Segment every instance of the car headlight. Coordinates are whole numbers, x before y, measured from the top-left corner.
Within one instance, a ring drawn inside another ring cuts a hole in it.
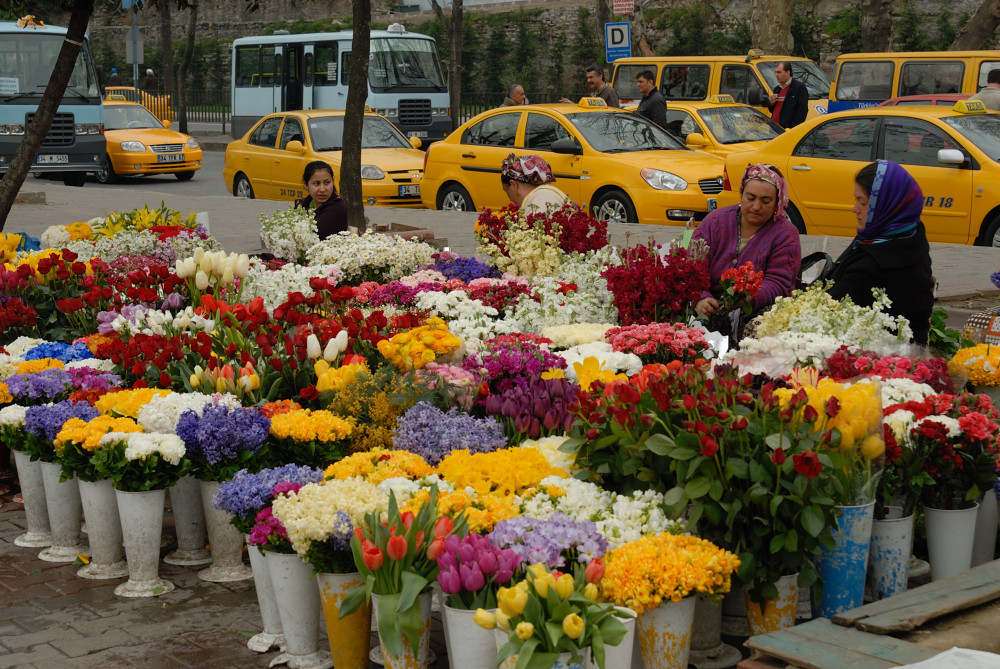
[[[0,135],[24,135],[24,124],[0,124]]]
[[[192,149],[196,149],[200,147],[200,146],[196,138],[190,136],[187,141],[187,147]]]
[[[122,150],[128,152],[141,152],[147,150],[144,144],[137,141],[125,141],[120,144]]]
[[[382,170],[376,166],[372,165],[361,165],[360,175],[362,179],[375,180],[383,179],[385,176]]]
[[[649,185],[658,190],[684,190],[688,185],[686,181],[680,177],[672,173],[660,170],[649,168],[643,168],[640,173],[642,177]]]
[[[78,123],[74,125],[75,133],[77,135],[100,134],[100,124],[84,123]]]

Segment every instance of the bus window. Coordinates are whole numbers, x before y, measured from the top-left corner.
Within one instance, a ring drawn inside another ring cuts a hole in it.
[[[620,98],[629,99],[640,99],[644,96],[639,91],[636,82],[636,76],[641,72],[648,70],[652,71],[655,75],[657,68],[655,64],[643,64],[629,63],[618,67],[615,71],[614,82],[614,88]]]
[[[995,69],[1000,69],[1000,61],[984,61],[980,66],[976,91],[978,91],[987,86],[987,79],[989,72]]]
[[[372,89],[402,88],[441,89],[445,88],[437,57],[434,43],[428,40],[403,39],[399,38],[377,38],[371,40],[371,60],[369,70],[369,83]]]
[[[964,64],[959,61],[926,61],[924,62],[907,62],[902,64],[897,96],[951,93],[961,92],[964,73]]]
[[[858,100],[883,101],[891,97],[891,84],[895,70],[893,62],[885,62],[859,61],[857,62],[844,62],[841,66],[837,76],[836,94],[837,100]]]
[[[324,43],[317,43],[314,48],[316,65],[315,76],[312,84],[318,86],[331,86],[337,84],[337,47],[336,43],[330,42]]]
[[[260,77],[259,48],[255,46],[251,47],[242,46],[237,48],[236,53],[236,64],[235,85],[238,87],[245,87],[258,86]]]
[[[706,98],[710,73],[710,65],[665,65],[662,72],[660,85],[661,91],[665,98],[677,100],[701,100]]]
[[[273,86],[275,82],[274,75],[275,57],[274,59],[275,50],[275,46],[261,46],[261,56],[260,60],[263,70],[260,77],[260,85],[266,87]]]

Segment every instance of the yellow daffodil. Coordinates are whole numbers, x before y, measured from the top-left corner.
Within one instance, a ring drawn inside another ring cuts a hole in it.
[[[606,383],[615,379],[629,380],[626,374],[616,374],[612,371],[603,369],[603,362],[593,356],[589,356],[581,362],[574,362],[574,370],[577,376],[579,384],[584,391],[588,391],[592,383],[599,381]]]

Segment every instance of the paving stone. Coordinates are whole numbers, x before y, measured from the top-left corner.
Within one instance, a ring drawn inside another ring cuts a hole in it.
[[[136,641],[128,632],[122,629],[112,629],[97,635],[91,635],[83,636],[73,631],[78,638],[53,640],[50,644],[70,657],[83,656],[93,652],[132,644]]]
[[[115,600],[113,593],[114,589],[117,585],[117,581],[99,581],[99,586],[82,590],[73,594],[60,595],[51,584],[44,584],[54,596],[35,603],[40,607],[49,611],[57,611],[64,607],[75,606],[80,604],[85,605],[100,602],[99,606],[103,607],[105,602]],[[74,574],[73,579],[78,579]]]
[[[35,629],[18,635],[0,639],[1,643],[11,651],[22,651],[43,644],[49,644],[59,640],[83,640],[85,637],[68,626],[68,622],[60,624],[53,624],[40,629]]]
[[[75,623],[82,622],[99,618],[98,614],[83,605],[61,607],[57,610],[51,611],[36,609],[21,615],[14,622],[18,623],[22,629],[31,632],[41,630],[56,625],[67,625],[75,627]]]
[[[114,651],[109,649],[79,657],[74,657],[71,661],[67,661],[64,666],[74,669],[133,669],[136,665],[130,665],[128,661],[115,654]],[[53,669],[50,667],[44,667],[40,665],[33,665],[39,669]]]
[[[8,602],[1,596],[0,601],[6,605],[0,609],[0,620],[11,620],[17,622],[21,620],[37,616],[45,612],[38,608],[31,603],[24,603],[16,605],[12,604],[7,606]]]
[[[187,652],[197,648],[179,636],[161,639],[154,642],[142,644],[118,647],[114,649],[115,655],[130,663],[131,667],[141,667],[145,669],[155,669],[166,668],[173,669],[190,666],[168,656],[177,652]],[[214,667],[209,663],[203,663],[201,667]]]
[[[54,588],[45,583],[39,583],[23,589],[11,590],[5,586],[5,584],[0,583],[0,600],[9,605],[18,604],[29,602],[42,603],[43,600],[47,600],[60,597]]]
[[[224,644],[213,648],[195,647],[186,650],[170,652],[170,656],[180,662],[185,666],[197,668],[202,667],[232,666],[251,667],[267,667],[269,663],[277,654],[274,652],[266,654],[257,654],[244,646],[240,647],[229,644]]]
[[[21,652],[0,654],[0,669],[11,669],[24,666],[49,667],[68,667],[67,657],[49,644],[41,644]]]

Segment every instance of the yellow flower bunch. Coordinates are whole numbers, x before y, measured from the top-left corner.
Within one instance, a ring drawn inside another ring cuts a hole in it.
[[[79,221],[65,226],[70,236],[71,240],[88,240],[93,239],[94,234],[92,229],[88,223]]]
[[[118,212],[110,214],[93,232],[110,238],[120,231],[128,229],[144,230],[154,226],[169,225],[182,226],[192,230],[196,224],[196,213],[192,212],[186,218],[178,211],[170,209],[161,204],[159,209],[150,209],[147,204],[141,209],[136,209],[129,212]]]
[[[490,494],[484,495],[470,494],[462,489],[450,492],[439,492],[437,499],[437,512],[439,516],[447,516],[454,519],[464,512],[470,533],[483,534],[490,532],[499,521],[520,516],[519,506],[514,496]],[[417,513],[422,506],[429,501],[430,495],[428,488],[421,488],[408,501],[401,510]]]
[[[295,409],[288,412],[274,415],[271,419],[270,435],[278,439],[290,439],[302,442],[309,442],[313,441],[326,442],[338,441],[350,437],[352,430],[352,425],[347,421],[326,410]]]
[[[405,451],[377,448],[370,451],[355,453],[329,466],[323,473],[326,480],[334,479],[345,480],[352,477],[360,477],[375,485],[389,478],[402,477],[412,480],[433,474],[435,470],[418,455]]]
[[[400,370],[420,369],[428,363],[436,360],[438,356],[450,354],[461,346],[461,340],[450,333],[445,321],[438,317],[427,318],[425,325],[394,335],[391,339],[383,340],[378,343],[378,352]]]
[[[0,381],[0,404],[8,404],[13,402],[13,398],[9,391],[8,387],[5,382]]]
[[[98,449],[102,437],[111,432],[133,433],[142,432],[142,427],[131,418],[106,416],[99,416],[89,421],[85,421],[79,418],[72,418],[66,421],[54,441],[55,450],[58,454],[62,453],[67,445],[72,443],[79,445],[86,451],[94,452]]]
[[[324,360],[320,360],[314,366],[317,376],[316,388],[317,392],[331,391],[339,393],[356,382],[359,373],[368,371],[365,364],[355,364],[338,367],[332,367]]]
[[[993,386],[1000,385],[1000,347],[986,344],[979,344],[971,347],[959,349],[947,365],[950,374],[956,374],[966,373],[971,383],[977,386]]]
[[[574,362],[574,371],[575,371],[582,390],[588,391],[592,383],[599,381],[607,383],[613,380],[618,379],[628,381],[628,376],[623,373],[616,374],[614,371],[603,369],[604,362],[593,356],[588,356],[581,362]]]
[[[572,474],[578,469],[575,463],[577,454],[560,451],[559,447],[570,438],[566,435],[554,435],[532,440],[526,440],[519,445],[522,447],[528,447],[536,449],[544,456],[551,466],[559,468],[571,474]]]
[[[867,459],[879,458],[883,453],[885,447],[882,435],[882,412],[880,391],[877,384],[865,381],[847,385],[823,377],[816,386],[802,386],[807,395],[807,400],[797,413],[798,418],[813,423],[813,433],[837,428],[841,436],[839,447],[846,452],[856,450]],[[784,407],[788,406],[798,393],[797,389],[785,388],[774,391]]]
[[[703,539],[694,536],[665,533],[646,537],[626,544],[606,554],[604,558],[606,569],[600,584],[601,596],[620,606],[625,606],[638,613],[656,608],[663,600],[679,601],[693,593],[700,593],[710,596],[720,596],[730,591],[731,575],[741,564],[737,556]]]
[[[114,338],[109,336],[96,333],[87,336],[83,339],[88,349],[94,356],[98,356],[99,348],[104,344],[108,344],[112,342]]]
[[[64,368],[64,363],[57,359],[51,358],[41,358],[39,359],[17,363],[17,374],[29,373],[33,373],[53,368],[60,369]]]
[[[14,234],[0,233],[0,262],[5,263],[12,263],[15,259],[17,254],[17,250],[23,240],[20,235]]]
[[[453,451],[438,464],[437,473],[450,482],[458,489],[471,487],[481,496],[492,493],[503,496],[519,494],[525,490],[536,486],[547,476],[567,477],[567,472],[557,467],[553,467],[538,449],[530,447],[521,447],[485,453],[472,454],[467,450]]]
[[[158,396],[162,397],[170,394],[174,391],[164,389],[141,388],[108,393],[99,398],[94,405],[103,415],[127,416],[133,418],[137,418],[140,409],[150,402],[152,398]]]

